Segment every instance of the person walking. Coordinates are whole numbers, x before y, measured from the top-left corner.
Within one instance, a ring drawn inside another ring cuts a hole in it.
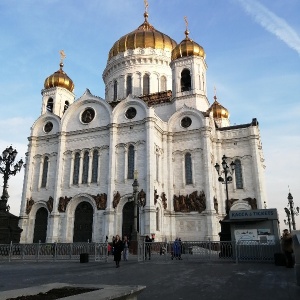
[[[145,259],[146,261],[148,256],[149,260],[151,259],[151,246],[152,240],[149,236],[148,234],[145,239]]]
[[[126,235],[125,235],[123,239],[123,259],[124,261],[128,261],[129,247],[129,241]]]
[[[113,242],[114,256],[114,260],[116,264],[116,268],[119,268],[120,266],[121,254],[123,250],[123,244],[121,240],[119,235],[117,235],[116,234],[115,239]]]
[[[179,241],[178,238],[176,238],[173,245],[173,252],[172,261],[173,259],[173,258],[181,260],[181,246]]]
[[[281,239],[282,243],[282,249],[285,255],[286,261],[286,267],[291,268],[295,267],[294,266],[293,251],[293,245],[292,236],[289,232],[288,229],[284,229],[283,234]]]

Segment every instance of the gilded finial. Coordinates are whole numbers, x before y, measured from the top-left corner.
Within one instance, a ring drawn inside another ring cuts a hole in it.
[[[214,100],[217,101],[216,87],[214,85]]]
[[[145,7],[145,11],[147,14],[148,7],[149,5],[147,0],[144,0]]]
[[[60,55],[60,67],[62,68],[64,64],[63,63],[63,62],[66,57],[66,53],[65,55],[64,50],[61,50],[59,51]]]
[[[148,9],[149,3],[148,5],[148,0],[144,0],[145,10],[144,14],[145,22],[147,22],[148,16]]]
[[[188,25],[188,21],[187,16],[184,16],[184,19],[186,27],[185,33],[187,39],[189,34]]]

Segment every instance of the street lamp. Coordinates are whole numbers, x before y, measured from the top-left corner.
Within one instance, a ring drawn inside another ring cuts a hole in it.
[[[220,239],[220,241],[231,241],[231,232],[229,220],[229,213],[230,207],[229,208],[228,183],[232,183],[232,176],[234,172],[235,168],[235,164],[232,160],[229,167],[227,161],[228,158],[224,155],[223,154],[221,166],[217,163],[216,162],[215,168],[219,176],[218,181],[225,185],[226,189],[226,203],[225,205],[226,215],[222,221],[220,221],[221,227],[221,232],[219,233]],[[229,244],[228,247],[222,247],[221,250],[220,256],[224,257],[231,256],[232,254],[231,246]]]
[[[228,215],[230,210],[229,205],[228,186],[229,183],[233,183],[232,182],[233,179],[231,175],[233,175],[235,168],[235,163],[232,161],[229,168],[227,161],[226,162],[227,158],[225,155],[223,155],[221,164],[223,169],[221,170],[220,164],[216,163],[215,168],[219,176],[218,181],[225,185],[226,189],[226,215]],[[224,177],[224,178],[222,177],[223,175]]]
[[[134,207],[134,217],[133,232],[136,236],[138,232],[137,221],[137,217],[138,199],[138,194],[139,184],[137,179],[138,173],[138,172],[136,169],[134,172],[134,180],[132,185],[133,189],[133,193]]]
[[[22,159],[18,162],[14,164],[15,159],[18,152],[11,146],[7,148],[2,152],[2,156],[0,156],[0,173],[3,174],[3,190],[0,202],[0,211],[9,211],[9,205],[7,205],[7,202],[9,197],[7,189],[10,176],[15,176],[17,172],[21,170],[23,163]]]
[[[296,230],[295,216],[298,216],[299,214],[299,207],[294,208],[294,205],[293,198],[290,192],[289,191],[288,198],[288,204],[289,208],[285,207],[284,209],[286,213],[288,219],[283,222],[287,225],[289,225],[289,229],[291,233],[291,229]]]

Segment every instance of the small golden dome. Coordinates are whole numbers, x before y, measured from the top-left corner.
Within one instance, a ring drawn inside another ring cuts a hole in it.
[[[201,46],[188,37],[190,31],[186,30],[185,32],[186,38],[172,50],[172,55],[170,59],[175,60],[182,57],[197,56],[199,56],[205,58],[205,52],[202,46]]]
[[[73,92],[74,88],[74,84],[73,82],[63,70],[64,69],[62,69],[64,65],[61,61],[60,65],[60,69],[45,79],[44,86],[45,89],[48,89],[54,87],[60,87],[65,88],[71,92]]]
[[[129,49],[133,50],[139,48],[149,48],[167,50],[171,51],[178,44],[167,35],[161,32],[156,30],[148,21],[148,14],[146,11],[144,14],[145,19],[144,23],[140,25],[137,29],[120,38],[117,42],[115,42],[113,46],[109,52],[108,60],[117,55],[124,52]]]
[[[217,119],[224,118],[229,118],[229,111],[224,107],[217,101],[217,97],[215,95],[214,97],[215,101],[214,102],[208,110],[208,113],[213,112],[213,118],[219,118]]]

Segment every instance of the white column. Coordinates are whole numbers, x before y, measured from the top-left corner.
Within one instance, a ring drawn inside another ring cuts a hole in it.
[[[74,163],[75,153],[71,153],[71,161],[70,172],[70,176],[69,187],[71,187],[73,183],[74,173]]]
[[[90,186],[91,182],[92,175],[92,171],[93,155],[93,150],[90,150],[89,155],[89,159],[88,174],[88,186]]]
[[[102,175],[100,169],[101,171],[101,151],[99,148],[98,155],[98,163],[97,178],[97,184],[99,187],[100,183],[100,176]]]
[[[43,161],[44,157],[42,156],[40,156],[39,170],[38,177],[38,182],[37,191],[40,191],[42,178],[43,168]]]
[[[128,144],[125,148],[124,146],[124,165],[125,163],[124,168],[124,183],[127,182],[128,166]]]
[[[185,182],[186,184],[185,177],[185,152],[182,156],[181,154],[182,162],[182,187],[184,190],[185,186]]]
[[[78,186],[82,184],[82,177],[83,167],[83,163],[84,151],[81,151],[80,153],[79,168],[79,175]]]

